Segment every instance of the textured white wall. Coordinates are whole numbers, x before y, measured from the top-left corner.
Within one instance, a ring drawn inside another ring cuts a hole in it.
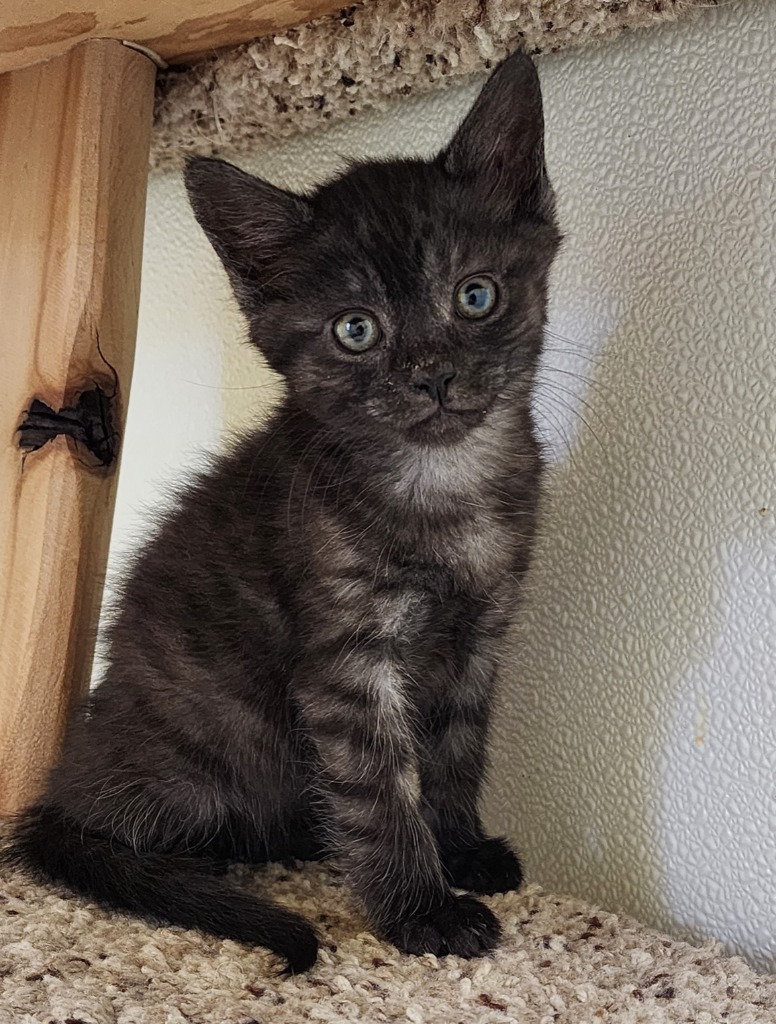
[[[551,166],[557,180],[568,243],[555,278],[553,329],[572,343],[550,337],[549,381],[542,401],[569,434],[573,427],[557,408],[571,398],[565,388],[584,395],[587,429],[574,430],[571,451],[555,465],[525,620],[524,639],[499,722],[491,813],[520,840],[531,875],[550,886],[574,891],[682,934],[718,936],[765,967],[776,967],[776,193],[776,5],[752,4],[705,16],[697,25],[630,38],[597,54],[564,57],[544,65]]]
[[[567,240],[555,274],[550,344],[538,407],[551,461],[545,528],[538,548],[520,641],[506,674],[502,712],[497,718],[489,818],[517,841],[533,879],[632,913],[680,934],[717,936],[764,968],[776,964],[776,686],[776,443],[774,301],[776,4],[751,0],[745,4],[707,12],[698,23],[633,36],[599,50],[541,59],[547,115],[549,159]],[[151,179],[138,356],[112,555],[113,572],[167,486],[229,427],[239,427],[264,410],[276,387],[270,375],[241,343],[242,330],[217,263],[187,210],[177,175]],[[465,87],[257,153],[245,166],[288,186],[304,187],[334,172],[347,156],[429,153],[445,141],[476,91]]]

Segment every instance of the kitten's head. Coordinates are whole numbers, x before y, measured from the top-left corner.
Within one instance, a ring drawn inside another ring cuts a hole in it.
[[[194,212],[225,266],[254,339],[272,366],[286,377],[291,400],[340,435],[395,443],[454,444],[498,406],[527,398],[540,349],[545,315],[547,274],[559,243],[552,192],[545,170],[541,95],[536,72],[529,58],[516,53],[494,72],[449,145],[434,159],[358,164],[308,197],[286,192],[216,159],[193,159],[186,168],[186,183]]]

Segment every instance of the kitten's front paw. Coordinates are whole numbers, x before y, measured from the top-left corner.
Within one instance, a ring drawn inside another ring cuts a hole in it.
[[[523,874],[519,860],[509,847],[503,838],[489,838],[468,849],[446,853],[443,858],[444,867],[448,880],[453,887],[480,894],[488,895],[517,889],[522,882]]]
[[[387,937],[402,951],[418,955],[426,952],[438,955],[452,954],[467,958],[479,956],[495,948],[501,936],[501,929],[497,917],[483,904],[470,896],[455,896],[441,906],[427,913],[405,919],[388,931]]]

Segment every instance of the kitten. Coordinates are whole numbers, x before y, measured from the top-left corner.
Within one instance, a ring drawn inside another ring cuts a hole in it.
[[[298,914],[243,892],[222,876],[224,862],[336,856],[374,930],[406,952],[480,956],[499,942],[499,921],[475,896],[513,889],[522,880],[519,861],[503,839],[487,837],[478,812],[490,709],[502,643],[530,555],[541,465],[529,406],[545,320],[547,274],[560,241],[544,163],[541,95],[532,61],[517,54],[498,67],[449,145],[434,159],[359,164],[308,197],[285,192],[216,159],[191,160],[185,179],[196,216],[224,264],[256,345],[287,382],[287,396],[273,416],[187,489],[129,572],[110,633],[108,673],[72,727],[42,799],[19,818],[7,856],[104,904],[270,949],[297,972],[314,964],[318,943],[312,926]]]

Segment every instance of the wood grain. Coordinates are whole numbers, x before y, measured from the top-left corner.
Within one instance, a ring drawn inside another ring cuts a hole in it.
[[[255,0],[239,3],[229,0],[95,0],[89,3],[57,0],[4,0],[0,7],[0,72],[20,68],[65,52],[77,42],[90,38],[115,38],[140,43],[153,49],[169,62],[185,62],[213,51],[314,19],[343,7],[342,0]]]
[[[114,405],[120,431],[131,377],[138,305],[145,198],[155,70],[151,60],[111,40],[82,43],[62,58],[0,77],[0,474],[0,812],[10,812],[35,796],[57,751],[72,702],[87,686],[107,552],[117,470],[100,467],[76,444],[61,437],[26,455],[19,449],[17,429],[33,397],[58,410],[96,382],[110,393],[117,389]]]

